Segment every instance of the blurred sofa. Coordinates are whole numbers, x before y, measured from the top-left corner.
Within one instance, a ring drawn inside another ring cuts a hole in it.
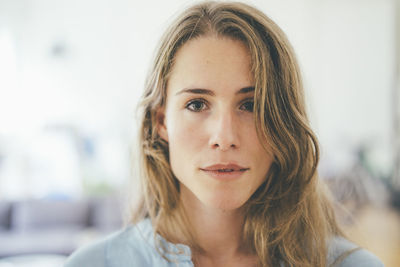
[[[68,255],[81,245],[92,240],[117,230],[122,227],[122,212],[120,202],[116,196],[108,196],[106,197],[97,197],[75,200],[70,199],[66,200],[48,199],[29,199],[18,201],[0,201],[0,258],[5,257],[27,254],[57,254]]]

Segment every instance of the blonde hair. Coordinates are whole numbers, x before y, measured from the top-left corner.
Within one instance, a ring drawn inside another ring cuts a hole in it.
[[[243,3],[219,2],[204,2],[191,7],[182,13],[169,28],[163,36],[145,86],[145,90],[141,102],[140,154],[141,176],[143,188],[143,198],[132,220],[135,222],[145,217],[150,217],[155,231],[169,241],[174,242],[176,229],[180,229],[192,249],[203,250],[196,243],[179,197],[179,184],[172,171],[169,162],[168,144],[160,138],[157,132],[157,111],[165,105],[167,84],[177,51],[188,41],[207,35],[214,35],[239,40],[247,46],[251,56],[251,69],[255,80],[254,116],[258,137],[265,146],[272,148],[274,159],[265,181],[244,205],[245,217],[243,228],[243,240],[258,258],[261,266],[276,266],[282,262],[290,266],[327,266],[327,242],[333,235],[342,235],[335,221],[334,214],[316,172],[319,156],[319,151],[316,138],[309,126],[304,103],[301,77],[295,56],[290,44],[282,30],[269,18],[257,9]]]

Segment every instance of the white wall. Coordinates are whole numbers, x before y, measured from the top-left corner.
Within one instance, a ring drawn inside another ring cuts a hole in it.
[[[0,71],[0,132],[0,148],[6,156],[13,148],[9,140],[19,144],[23,141],[34,146],[36,136],[42,132],[45,125],[52,124],[70,125],[92,138],[118,144],[114,152],[107,151],[124,157],[123,163],[113,165],[114,175],[127,180],[128,172],[128,148],[134,123],[134,107],[142,89],[146,72],[158,40],[166,25],[177,12],[194,1],[158,1],[54,0],[0,0]],[[297,53],[303,70],[312,124],[322,142],[324,171],[332,171],[345,167],[352,163],[354,147],[366,142],[370,145],[377,168],[388,172],[391,159],[391,135],[390,92],[394,71],[394,0],[257,0],[247,2],[260,8],[277,22],[287,34]],[[9,178],[2,176],[0,168],[0,184],[8,184]],[[125,168],[120,172],[115,170],[119,168]],[[13,174],[18,178],[23,174]],[[79,183],[74,183],[77,191]]]

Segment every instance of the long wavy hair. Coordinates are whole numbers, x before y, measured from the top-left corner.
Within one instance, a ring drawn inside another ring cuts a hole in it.
[[[188,41],[204,36],[211,35],[239,40],[245,44],[251,56],[251,71],[254,76],[255,85],[254,106],[254,119],[258,136],[265,148],[273,149],[274,160],[264,182],[244,205],[245,216],[242,234],[242,239],[246,246],[258,257],[260,266],[276,266],[283,262],[288,266],[327,266],[327,242],[331,237],[342,234],[336,222],[332,207],[316,171],[319,158],[319,150],[316,138],[309,126],[304,99],[303,87],[299,68],[292,48],[284,33],[272,20],[259,10],[244,3],[232,2],[203,2],[186,9],[172,24],[163,35],[145,85],[145,90],[139,106],[140,114],[140,153],[139,160],[143,193],[140,203],[131,220],[135,222],[150,216],[155,232],[174,243],[177,230],[184,235],[191,249],[203,250],[197,243],[179,196],[180,192],[179,183],[173,173],[169,161],[169,145],[157,134],[157,111],[166,104],[166,89],[177,51]]]

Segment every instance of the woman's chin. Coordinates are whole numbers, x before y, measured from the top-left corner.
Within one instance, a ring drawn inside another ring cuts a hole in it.
[[[207,199],[203,201],[202,201],[204,205],[210,208],[227,211],[231,211],[236,210],[243,206],[247,199],[242,199],[233,197],[227,198],[216,197],[214,198]]]

